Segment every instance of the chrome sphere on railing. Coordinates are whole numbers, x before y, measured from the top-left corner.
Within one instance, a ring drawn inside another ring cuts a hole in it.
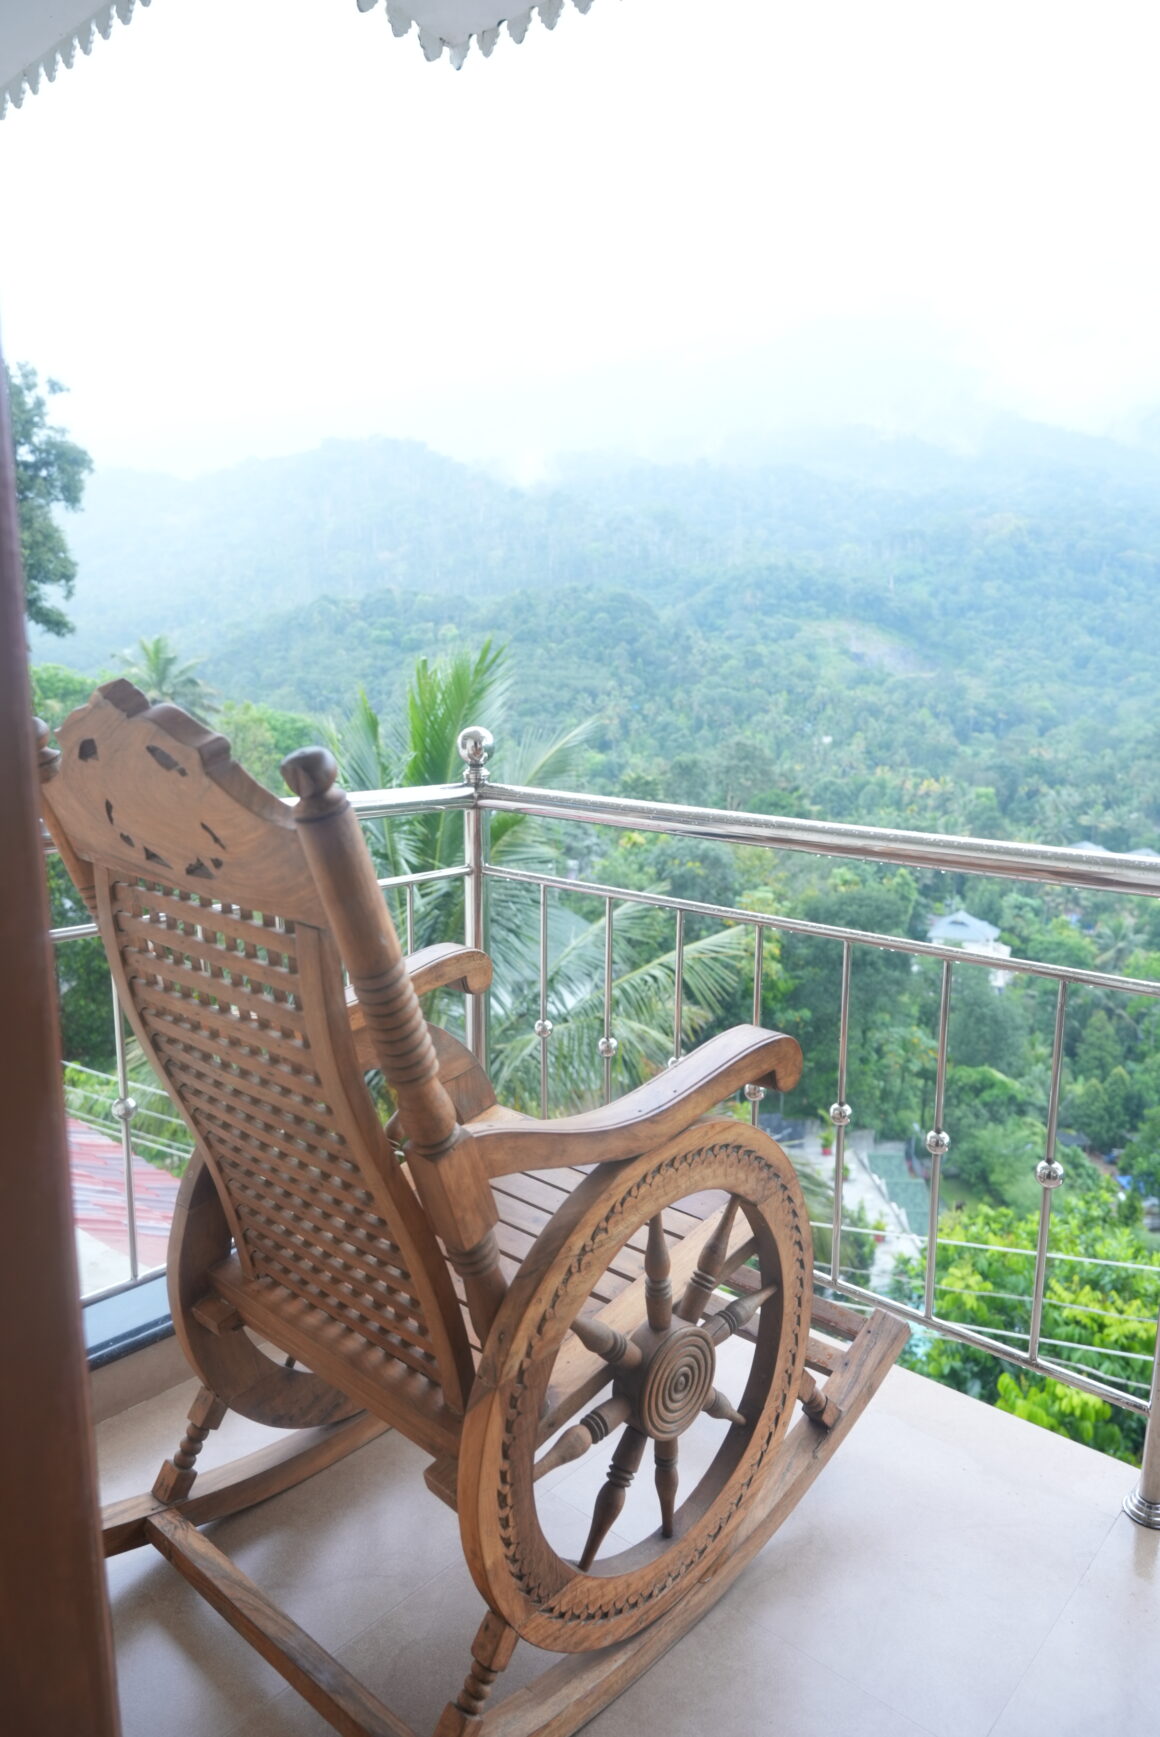
[[[939,1129],[932,1129],[927,1133],[924,1143],[929,1154],[933,1157],[944,1157],[951,1146],[950,1136],[946,1131]]]
[[[747,1100],[751,1102],[760,1102],[766,1097],[766,1087],[756,1084],[746,1084],[744,1088],[744,1094]]]
[[[457,750],[461,759],[465,762],[464,781],[476,785],[485,783],[490,776],[485,764],[494,745],[492,733],[482,726],[468,726],[459,733],[457,740]]]
[[[1044,1188],[1051,1189],[1059,1187],[1064,1179],[1064,1167],[1056,1160],[1043,1159],[1037,1165],[1035,1174],[1037,1180]]]
[[[829,1115],[831,1121],[835,1128],[845,1128],[851,1123],[853,1113],[850,1105],[843,1102],[836,1102],[830,1106]]]
[[[553,1023],[550,1019],[545,1018],[541,1019],[537,1019],[534,1025],[534,1032],[537,1037],[543,1039],[550,1038],[554,1028]]]
[[[598,1052],[603,1059],[612,1059],[618,1052],[618,1042],[616,1038],[611,1036],[602,1036],[598,1043]]]

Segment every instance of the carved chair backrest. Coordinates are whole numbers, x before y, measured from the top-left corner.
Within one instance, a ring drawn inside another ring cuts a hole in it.
[[[171,705],[152,705],[128,682],[108,684],[60,727],[60,764],[43,789],[45,821],[101,931],[122,1005],[193,1134],[215,1178],[246,1277],[267,1277],[442,1386],[449,1405],[462,1407],[471,1377],[471,1357],[462,1318],[432,1225],[382,1128],[356,1058],[344,996],[344,940],[356,949],[371,1009],[367,1021],[387,1028],[380,1050],[405,1117],[431,1147],[454,1139],[456,1117],[440,1087],[429,1037],[356,821],[317,752],[303,755],[303,800],[295,807],[269,794],[230,759],[228,742]],[[336,877],[350,882],[348,911],[338,911],[327,875],[317,876],[315,829]]]

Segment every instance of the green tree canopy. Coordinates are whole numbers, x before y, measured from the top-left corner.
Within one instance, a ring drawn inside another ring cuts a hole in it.
[[[28,620],[48,633],[62,636],[72,631],[72,623],[48,594],[56,589],[66,599],[72,595],[77,568],[52,509],[58,504],[74,510],[81,505],[85,479],[93,465],[88,453],[48,420],[48,399],[65,390],[55,379],[46,380],[42,391],[36,370],[24,362],[11,370],[5,367],[10,410]]]
[[[202,660],[182,661],[176,649],[164,633],[150,638],[141,638],[134,649],[118,654],[116,660],[121,666],[124,676],[144,692],[151,702],[169,701],[206,718],[217,710],[215,692],[196,674]]]

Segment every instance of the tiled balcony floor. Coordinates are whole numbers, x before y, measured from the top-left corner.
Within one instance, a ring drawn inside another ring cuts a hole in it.
[[[896,1369],[848,1440],[779,1533],[698,1628],[588,1728],[593,1737],[753,1737],[1143,1737],[1159,1728],[1160,1534],[1136,1528],[1119,1510],[1132,1469]],[[481,1606],[460,1558],[456,1520],[421,1484],[425,1455],[390,1433],[353,1458],[259,1509],[219,1525],[215,1534],[244,1570],[424,1735],[461,1684]],[[109,1563],[125,1737],[321,1737],[327,1727],[152,1551],[141,1551]],[[173,1390],[99,1426],[100,1450],[108,1499],[139,1491],[175,1445],[193,1386]],[[601,1461],[568,1469],[545,1496],[564,1532],[584,1533]],[[518,1687],[550,1660],[519,1648],[506,1679]],[[265,1432],[227,1422],[220,1449],[247,1452]]]

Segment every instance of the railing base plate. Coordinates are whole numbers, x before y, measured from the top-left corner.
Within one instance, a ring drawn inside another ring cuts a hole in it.
[[[1144,1498],[1137,1487],[1124,1499],[1123,1510],[1136,1524],[1160,1531],[1160,1502],[1150,1501]]]

